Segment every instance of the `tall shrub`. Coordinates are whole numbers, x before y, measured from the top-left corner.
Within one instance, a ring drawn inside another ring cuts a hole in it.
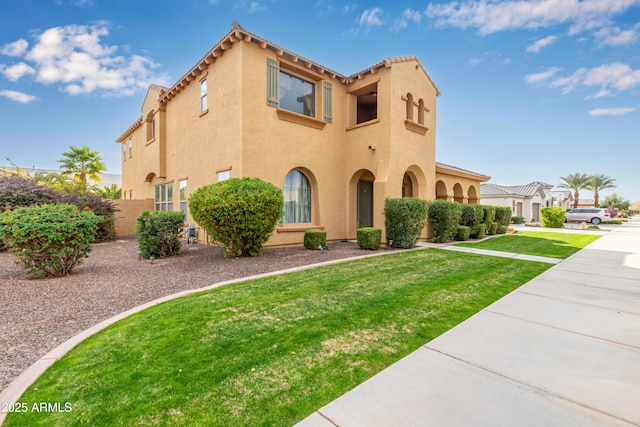
[[[224,245],[226,257],[256,256],[261,254],[262,247],[272,233],[282,213],[283,205],[283,197],[282,192],[278,187],[255,178],[232,178],[232,179],[199,188],[189,198],[189,209],[195,221],[200,224],[215,241]]]
[[[422,231],[426,225],[428,216],[428,202],[422,199],[405,197],[406,198],[389,198],[385,199],[384,213],[385,217],[386,238],[390,246],[401,248],[409,248],[414,247],[419,238]]]
[[[10,250],[23,263],[23,273],[27,275],[33,275],[37,277],[56,276],[62,276],[70,274],[75,265],[81,264],[83,258],[87,257],[91,249],[90,243],[94,241],[96,229],[101,217],[92,212],[89,208],[80,209],[74,205],[50,204],[40,205],[20,208],[0,214],[0,236]]]
[[[481,205],[473,204],[462,204],[462,212],[460,221],[460,225],[469,227],[470,234],[469,236],[473,238],[480,238],[480,234],[484,235],[484,230],[481,231],[481,225],[483,224],[484,210]]]
[[[565,216],[565,210],[561,207],[545,207],[540,209],[541,217],[541,223],[542,227],[553,228],[564,228]]]
[[[505,234],[511,221],[512,211],[511,207],[507,206],[495,206],[495,220],[498,224],[496,234]]]
[[[160,258],[177,254],[181,248],[181,244],[179,238],[179,234],[184,222],[184,213],[171,211],[158,211],[151,213],[148,211],[143,211],[137,219],[136,232],[140,254],[143,258],[147,259],[152,257],[156,258]]]
[[[65,192],[61,192],[57,200],[62,203],[73,204],[83,208],[88,206],[93,212],[102,217],[101,221],[96,229],[95,242],[101,242],[115,240],[116,236],[115,225],[115,214],[116,210],[115,206],[111,200],[103,199],[102,197],[90,194],[80,195]]]
[[[459,203],[451,201],[435,200],[429,204],[429,222],[431,223],[434,241],[440,243],[445,242],[450,239],[456,234],[462,213],[462,205]]]

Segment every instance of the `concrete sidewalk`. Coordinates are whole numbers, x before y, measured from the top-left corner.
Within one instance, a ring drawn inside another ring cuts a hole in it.
[[[581,251],[547,271],[448,332],[437,338],[300,422],[299,427],[400,426],[640,426],[640,220],[635,220],[613,230]]]

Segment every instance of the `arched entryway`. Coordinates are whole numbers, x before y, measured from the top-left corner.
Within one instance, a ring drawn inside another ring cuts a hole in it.
[[[473,185],[469,187],[468,192],[468,203],[471,204],[479,204],[479,200],[476,189]]]
[[[405,173],[403,178],[402,185],[402,197],[416,197],[417,195],[415,191],[414,193],[414,187],[413,180],[409,173]]]
[[[349,184],[349,236],[354,237],[358,228],[374,226],[374,185],[375,177],[371,171],[362,169],[356,172],[352,177]]]
[[[436,199],[441,200],[449,200],[449,195],[447,191],[445,183],[441,180],[438,180],[436,184]]]
[[[453,200],[459,203],[464,203],[464,195],[462,187],[459,183],[456,183],[453,188]]]

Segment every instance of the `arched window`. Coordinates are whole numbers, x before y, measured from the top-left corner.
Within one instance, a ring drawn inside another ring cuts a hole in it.
[[[297,170],[291,170],[286,176],[283,190],[284,204],[284,209],[281,222],[282,224],[305,223],[311,223],[311,186],[308,178],[301,172]]]
[[[413,120],[413,114],[414,104],[413,97],[411,93],[408,93],[406,97],[406,119],[409,120]]]
[[[419,100],[418,115],[418,123],[422,125],[424,125],[424,117],[425,107],[424,100],[422,99]]]

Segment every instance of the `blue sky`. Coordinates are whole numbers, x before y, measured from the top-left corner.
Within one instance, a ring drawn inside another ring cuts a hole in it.
[[[22,167],[57,168],[60,156],[70,145],[87,146],[100,152],[110,173],[121,173],[120,152],[114,140],[138,118],[148,83],[171,86],[228,32],[236,19],[245,29],[347,76],[389,57],[416,54],[441,91],[437,106],[437,160],[492,176],[491,182],[507,186],[539,181],[557,185],[561,177],[576,172],[607,175],[616,179],[617,188],[603,191],[603,196],[613,192],[633,202],[640,198],[640,0],[508,0],[411,1],[257,0],[25,0],[4,2],[0,22],[0,164],[7,164],[6,157]]]

